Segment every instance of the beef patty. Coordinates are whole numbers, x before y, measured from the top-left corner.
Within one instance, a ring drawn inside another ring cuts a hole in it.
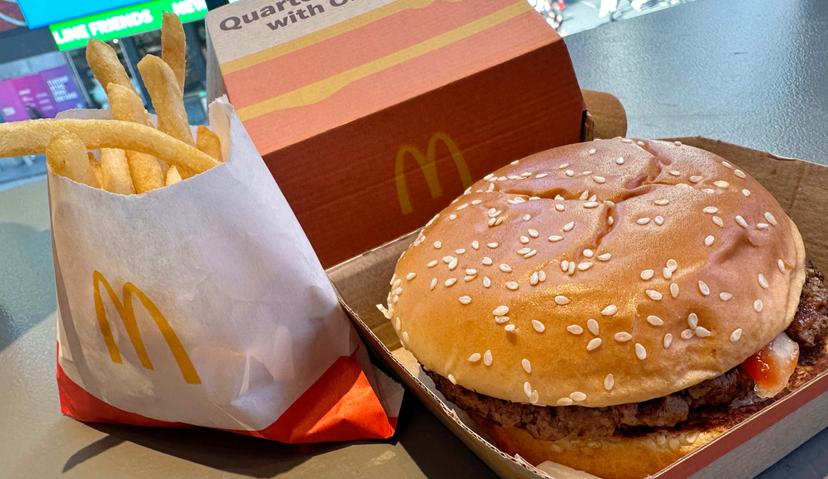
[[[766,401],[754,396],[752,379],[738,366],[721,375],[670,395],[642,402],[595,408],[576,406],[555,407],[516,403],[483,395],[454,384],[438,374],[426,371],[443,394],[460,408],[505,427],[520,427],[539,439],[555,440],[567,437],[600,437],[635,434],[647,431],[652,428],[676,426],[683,423],[696,424],[721,416],[732,405],[740,407],[755,407]],[[795,317],[785,333],[800,345],[800,363],[787,388],[793,388],[804,382],[803,368],[811,364],[828,362],[828,356],[825,352],[825,343],[828,336],[828,294],[821,274],[810,263],[806,268],[806,280]]]

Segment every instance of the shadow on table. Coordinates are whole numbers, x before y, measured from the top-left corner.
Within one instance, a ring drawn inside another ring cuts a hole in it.
[[[22,335],[54,312],[56,306],[51,248],[51,236],[49,230],[39,231],[27,225],[3,221],[0,225],[0,300],[0,352]]]
[[[459,477],[492,478],[497,477],[443,425],[411,396],[405,397],[395,438],[387,441],[358,441],[346,443],[287,445],[230,433],[202,428],[182,429],[158,429],[99,424],[89,424],[94,428],[108,435],[79,450],[66,460],[63,469],[64,473],[124,442],[132,442],[157,451],[218,470],[256,478],[270,478],[289,471],[315,456],[335,451],[355,445],[385,443],[393,447],[404,449],[425,477],[454,479]]]

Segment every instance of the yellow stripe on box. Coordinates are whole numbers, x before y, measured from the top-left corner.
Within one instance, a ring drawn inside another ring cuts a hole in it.
[[[226,75],[279,57],[286,54],[303,49],[340,35],[354,30],[402,11],[426,8],[437,0],[397,0],[387,5],[380,7],[331,26],[314,32],[291,41],[271,47],[261,51],[230,61],[220,64],[221,72]],[[447,0],[455,3],[463,0]]]
[[[271,112],[318,103],[345,87],[351,83],[457,42],[503,23],[528,11],[530,7],[525,0],[521,0],[509,6],[462,26],[396,52],[286,93],[239,109],[237,114],[244,121],[259,117]]]

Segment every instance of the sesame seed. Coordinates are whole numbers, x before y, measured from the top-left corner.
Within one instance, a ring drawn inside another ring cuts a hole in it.
[[[715,190],[711,188],[702,188],[701,192],[702,191],[708,194],[714,194],[715,192]]]
[[[607,219],[607,223],[610,227],[611,226],[614,224],[614,220],[615,221],[613,216],[608,216]]]
[[[644,217],[637,219],[636,222],[639,225],[645,225],[647,224],[652,220],[648,217]]]
[[[616,159],[615,162],[617,165],[623,165],[625,161],[623,157],[620,157]]]
[[[506,332],[508,332],[512,333],[516,331],[516,326],[513,324],[507,324],[504,328]]]
[[[494,173],[490,173],[483,177],[484,180],[488,181],[494,178],[495,177]]]
[[[756,224],[756,228],[760,230],[765,230],[769,228],[769,225],[766,223],[760,222]]]
[[[769,285],[769,284],[764,274],[760,273],[759,275],[758,273],[758,282],[763,289],[768,289]]]
[[[472,200],[471,203],[473,205],[478,205],[482,203],[482,200],[478,199],[474,199],[476,200]]]
[[[655,290],[650,289],[646,289],[648,290],[645,290],[645,294],[652,300],[656,301],[660,301],[662,299],[663,295],[659,292]]]
[[[618,342],[622,343],[630,341],[632,339],[632,335],[628,332],[624,331],[620,331],[622,332],[619,332],[614,335],[614,339]]]
[[[561,212],[565,211],[565,207],[563,204],[557,203],[554,206],[557,211]]]
[[[654,276],[654,271],[651,269],[645,269],[640,273],[640,277],[642,280],[647,281],[653,278]]]
[[[537,238],[539,237],[539,233],[537,230],[529,228],[527,232],[528,232],[529,236],[533,238]]]
[[[536,320],[532,320],[531,323],[534,330],[539,333],[543,333],[545,330],[545,325],[540,321]]]
[[[664,220],[663,216],[657,215],[659,216],[654,217],[654,222],[659,226],[663,225],[665,220]]]
[[[582,253],[584,256],[588,258],[592,258],[594,255],[594,251],[590,249],[584,249]]]
[[[688,316],[687,321],[690,328],[696,328],[698,325],[698,317],[696,313],[690,313]]]
[[[745,197],[749,197],[751,195],[751,191],[750,190],[745,188],[745,189],[740,190]]]
[[[523,390],[527,397],[531,397],[532,391],[531,384],[527,381],[523,383]]]
[[[495,316],[494,318],[496,323],[498,324],[502,324],[507,323],[510,321],[510,317],[506,316]]]
[[[710,214],[714,214],[718,212],[718,208],[714,206],[706,206],[708,207],[704,207],[702,211],[705,213]]]
[[[474,352],[476,353],[473,353],[467,358],[468,362],[475,363],[480,362],[481,358],[482,357],[480,353]]]
[[[564,232],[568,232],[572,230],[573,229],[575,225],[574,221],[572,222],[570,222],[564,225],[563,230]]]
[[[668,333],[664,335],[663,340],[663,347],[664,349],[668,349],[672,343],[673,339],[672,333]]]
[[[505,273],[509,273],[513,271],[512,270],[511,266],[505,263],[503,263],[498,266],[499,270]]]
[[[531,251],[531,248],[525,247],[516,251],[517,254],[522,255],[523,255]],[[527,237],[526,240],[527,244],[529,241],[529,240]]]
[[[676,146],[682,146],[682,142],[677,140],[672,143]]]
[[[609,253],[604,253],[598,256],[597,255],[597,259],[601,261],[608,261],[611,259],[612,255]]]
[[[599,336],[599,326],[598,322],[594,319],[591,318],[587,320],[587,328],[590,332],[592,334],[595,336]]]
[[[662,319],[657,316],[653,315],[648,315],[646,319],[648,323],[654,326],[661,326],[665,323]]]
[[[711,336],[712,333],[707,329],[703,327],[700,326],[695,328],[695,333],[697,337],[704,338]]]
[[[632,139],[626,138],[622,138],[621,141],[623,143],[632,143],[633,141]]]
[[[615,315],[618,311],[618,310],[617,306],[613,304],[610,304],[601,310],[601,315],[606,316],[611,316]]]
[[[557,305],[565,305],[570,303],[572,301],[567,297],[562,295],[558,295],[556,296],[555,296],[554,300]]]
[[[474,250],[478,250],[480,246],[480,245],[479,241],[475,240],[471,243],[471,245]]]
[[[452,258],[448,264],[448,268],[449,270],[453,270],[457,267],[458,263],[458,259],[456,257],[452,257]]]
[[[438,240],[433,243],[433,247],[436,249],[440,249],[442,246],[442,242]]]
[[[435,259],[428,262],[427,265],[428,268],[432,268],[438,264],[439,262],[439,261]]]
[[[455,385],[457,384],[455,376],[453,374],[449,373],[447,377],[451,383]]]
[[[454,220],[458,217],[457,216],[455,213],[451,213],[448,218],[450,219],[448,220]]]
[[[715,237],[712,235],[707,235],[704,240],[704,244],[707,246],[712,246],[715,240]]]
[[[690,329],[685,329],[681,332],[680,336],[682,339],[687,340],[691,339],[695,334],[694,330]]]
[[[644,360],[647,356],[647,352],[645,347],[640,343],[635,343],[635,353],[638,359],[640,360]]]
[[[664,198],[660,199],[656,199],[654,202],[655,205],[662,206],[669,204],[669,199],[665,199]]]
[[[481,263],[486,266],[489,266],[493,264],[493,260],[489,257],[488,256],[485,256],[481,259]]]
[[[410,339],[408,332],[404,331],[403,331],[401,335],[401,338],[403,343],[408,344]]]
[[[583,204],[583,207],[589,209],[595,208],[599,206],[599,203],[594,201],[588,201]]]
[[[689,181],[692,183],[697,183],[702,181],[703,179],[703,177],[699,175],[694,175],[689,177]]]
[[[566,260],[562,260],[561,265],[561,270],[564,272],[568,271],[569,266],[569,262]]]
[[[675,176],[677,177],[681,175],[681,172],[677,170],[670,170],[669,173],[670,175]]]
[[[714,185],[720,188],[725,188],[729,187],[729,183],[727,181],[721,180],[717,180],[713,182]]]
[[[548,176],[548,173],[544,172],[543,173],[539,173],[535,175],[536,180],[537,179],[540,179],[545,177]]]
[[[579,391],[574,391],[576,392],[572,392],[569,396],[572,400],[577,402],[584,401],[587,397],[588,396],[584,393]]]
[[[666,262],[667,269],[668,268],[674,271],[678,269],[678,264],[676,260],[671,258]]]
[[[506,305],[500,305],[498,306],[492,310],[492,315],[497,316],[503,316],[509,313],[509,307]]]
[[[493,356],[491,351],[490,350],[486,350],[483,355],[483,361],[484,365],[489,366],[491,366],[493,362]]]
[[[410,281],[414,279],[416,276],[416,272],[408,272],[406,276],[406,280]]]
[[[703,296],[708,296],[710,293],[710,289],[708,285],[703,281],[699,280],[698,282],[698,286],[699,290]]]
[[[519,238],[520,243],[524,244],[528,244],[530,241],[530,240],[527,236],[521,235]]]
[[[557,242],[563,240],[563,237],[558,235],[552,235],[548,237],[548,240],[551,242]]]
[[[488,276],[484,276],[482,282],[484,288],[489,288],[491,285],[491,280]]]
[[[509,281],[504,284],[504,285],[506,288],[513,291],[518,289],[519,288],[519,284],[517,282],[513,281]]]
[[[671,279],[674,271],[669,268],[666,267],[662,269],[662,274],[665,279]]]
[[[741,337],[742,333],[742,329],[741,328],[737,328],[731,333],[730,338],[729,337],[731,343],[735,343],[739,341]]]
[[[678,297],[679,293],[679,287],[677,283],[672,283],[671,282],[669,290],[670,288],[671,297],[675,299],[676,298]]]
[[[524,358],[521,361],[521,365],[523,369],[527,374],[531,374],[532,370],[530,361],[528,359]]]
[[[745,179],[746,177],[746,175],[742,170],[736,169],[734,172],[735,175],[740,178]]]
[[[613,389],[614,385],[614,379],[613,374],[610,373],[605,376],[603,384],[604,388],[606,391],[610,391]]]
[[[487,247],[491,249],[494,249],[498,247],[499,245],[499,243],[495,242],[489,242],[488,244],[487,242]]]
[[[465,295],[458,297],[458,300],[461,304],[466,305],[470,304],[470,303],[472,299],[470,296]]]
[[[776,219],[773,214],[769,212],[765,212],[764,215],[765,219],[772,225],[777,227],[778,223]]]
[[[546,274],[544,270],[540,270],[539,272],[538,270],[538,278],[540,282],[544,282],[546,279]]]
[[[430,290],[434,290],[438,282],[437,278],[432,278],[429,287]]]
[[[533,404],[533,405],[538,403],[539,401],[539,394],[537,390],[534,390],[532,393],[531,397],[530,395],[530,403]]]
[[[749,226],[745,219],[740,215],[736,215],[735,218],[736,223],[740,226],[744,228],[748,228]]]
[[[724,166],[730,169],[733,169],[734,167],[731,163],[725,160],[724,160],[720,163]]]
[[[580,271],[585,271],[591,268],[593,264],[592,262],[588,261],[584,261],[579,263],[578,262],[577,269]]]
[[[763,303],[761,299],[756,299],[753,304],[753,307],[756,312],[761,312],[763,309]]]
[[[733,294],[728,292],[722,292],[718,295],[721,300],[726,302],[727,301],[731,300],[733,298]]]
[[[597,175],[592,177],[593,181],[594,181],[599,184],[603,184],[607,181],[606,180],[603,176],[597,176]]]
[[[595,154],[597,150],[593,148],[592,148],[588,150],[588,154],[591,155]]]
[[[780,272],[784,274],[786,270],[786,266],[783,260],[782,259],[778,259],[777,261],[777,265]]]
[[[401,321],[399,317],[396,317],[394,322],[394,326],[395,330],[399,331],[401,327]]]
[[[565,175],[569,177],[573,177],[575,174],[575,173],[573,170],[569,169],[566,170],[565,171]]]
[[[559,399],[558,399],[556,403],[559,406],[567,406],[572,405],[574,401],[571,398],[567,397],[563,397]]]

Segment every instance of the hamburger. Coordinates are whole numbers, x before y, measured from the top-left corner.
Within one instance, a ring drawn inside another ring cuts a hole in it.
[[[551,461],[607,478],[639,477],[654,473],[726,432],[740,421],[828,368],[825,339],[828,333],[827,293],[820,274],[808,264],[799,230],[772,195],[752,177],[715,154],[675,142],[617,139],[567,145],[513,162],[478,181],[428,223],[398,261],[384,311],[403,345],[415,356],[440,393],[469,414],[501,449],[536,464]]]

